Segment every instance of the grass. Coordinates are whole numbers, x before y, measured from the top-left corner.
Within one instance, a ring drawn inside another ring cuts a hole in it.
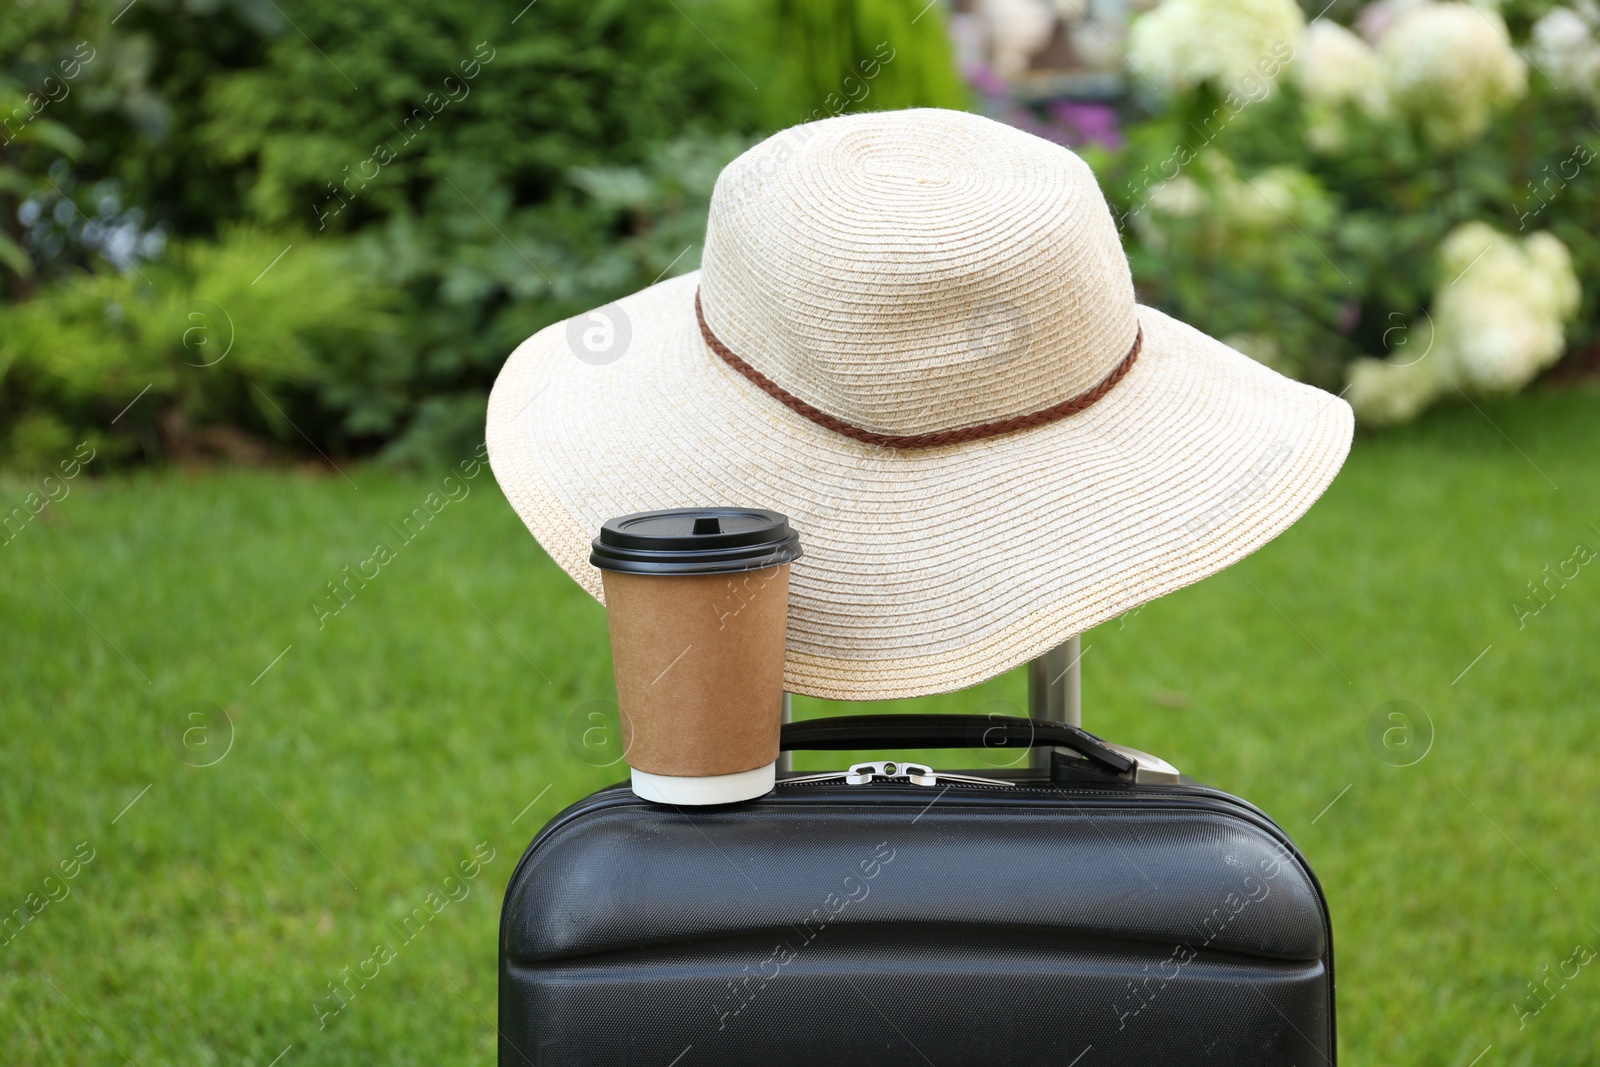
[[[610,687],[603,614],[535,547],[484,472],[407,545],[391,529],[441,482],[357,468],[345,473],[178,471],[77,482],[0,553],[0,909],[62,893],[0,949],[0,1063],[308,1065],[493,1061],[499,897],[519,853],[544,819],[619,773],[580,762],[571,739]],[[1086,719],[1091,730],[1152,751],[1273,811],[1314,862],[1330,897],[1336,932],[1341,1050],[1348,1064],[1591,1064],[1600,966],[1567,963],[1578,945],[1600,948],[1600,868],[1594,820],[1600,804],[1599,564],[1586,565],[1520,628],[1510,602],[1585,543],[1600,549],[1595,392],[1570,391],[1437,412],[1415,427],[1363,440],[1329,494],[1287,535],[1234,569],[1085,635]],[[1390,700],[1415,704],[1412,754],[1432,735],[1421,762],[1396,767],[1369,744],[1369,720]],[[1023,705],[1024,681],[1016,671],[968,691],[899,705],[951,711]],[[339,614],[320,620],[313,604],[382,539],[397,553]],[[336,1016],[328,983],[378,970]],[[397,923],[432,894],[444,906],[406,940]],[[78,850],[93,849],[70,882],[45,881]],[[475,851],[493,856],[470,881],[458,875]],[[12,478],[0,499],[19,500],[30,485]],[[838,710],[807,699],[802,716]]]

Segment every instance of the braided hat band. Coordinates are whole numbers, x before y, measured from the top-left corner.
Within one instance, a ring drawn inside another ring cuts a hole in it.
[[[1102,398],[1123,378],[1136,362],[1143,340],[1143,332],[1140,328],[1129,351],[1104,379],[1086,391],[1059,403],[1035,412],[957,429],[909,435],[891,435],[864,429],[823,411],[789,392],[736,354],[715,335],[705,319],[698,287],[694,297],[695,311],[702,336],[710,349],[727,364],[765,392],[795,412],[832,431],[862,442],[898,449],[920,449],[984,439],[1046,424],[1085,410]]]

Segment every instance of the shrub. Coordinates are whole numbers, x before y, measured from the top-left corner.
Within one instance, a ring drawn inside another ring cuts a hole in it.
[[[122,273],[109,269],[75,275],[42,290],[30,301],[0,308],[0,406],[13,429],[2,445],[10,465],[27,467],[51,462],[62,441],[88,439],[109,459],[211,451],[238,456],[249,450],[247,439],[213,430],[230,425],[301,450],[309,443],[302,434],[338,440],[317,402],[329,366],[379,353],[396,335],[388,296],[352,272],[349,253],[331,244],[292,246],[262,231],[232,230],[218,241],[176,245],[164,260]]]
[[[144,1],[118,17],[91,4],[29,9],[24,34],[0,27],[0,68],[27,84],[81,39],[97,52],[78,90],[50,108],[62,131],[81,137],[85,149],[70,167],[56,150],[29,149],[5,216],[20,202],[37,226],[16,239],[41,282],[36,307],[5,311],[22,330],[13,349],[27,354],[4,379],[6,408],[73,427],[122,407],[125,383],[153,365],[150,323],[84,362],[107,371],[97,397],[88,376],[65,373],[71,352],[48,341],[50,323],[83,340],[104,328],[105,307],[158,309],[184,302],[205,286],[193,273],[207,242],[220,242],[230,270],[244,270],[258,245],[296,246],[274,273],[325,242],[349,275],[308,300],[278,288],[246,294],[254,317],[269,290],[286,302],[278,313],[296,342],[276,370],[238,359],[238,375],[282,381],[296,422],[320,449],[376,450],[412,462],[469,449],[481,438],[484,397],[505,355],[535,330],[696,264],[710,182],[722,163],[765,129],[848,108],[962,103],[939,11],[903,0],[794,0],[772,7],[743,0],[560,0],[505,6],[478,0],[355,0],[342,4]],[[217,374],[195,398],[182,391],[189,371],[166,359],[172,392],[150,395],[191,420],[237,419],[256,433],[283,429]],[[318,308],[369,320],[380,291],[387,333],[382,344],[324,344],[305,312]],[[182,437],[143,424],[120,454],[153,456]],[[152,264],[166,238],[175,241],[171,271]],[[18,271],[0,299],[32,295]],[[892,35],[892,58],[877,47]]]
[[[1566,247],[1549,233],[1536,233],[1520,242],[1478,221],[1461,225],[1445,239],[1439,251],[1442,284],[1436,290],[1424,328],[1407,346],[1403,358],[1384,361],[1360,358],[1351,365],[1348,397],[1359,418],[1374,425],[1405,421],[1450,389],[1479,393],[1515,392],[1558,360],[1564,347],[1564,327],[1578,306],[1580,288]]]
[[[1548,5],[1507,3],[1508,40],[1498,16],[1459,3],[1370,4],[1354,14],[1356,31],[1318,19],[1280,54],[1257,24],[1239,26],[1229,66],[1149,72],[1169,91],[1128,127],[1124,148],[1089,152],[1127,232],[1130,258],[1141,295],[1285,371],[1352,397],[1365,421],[1407,419],[1439,396],[1519,388],[1558,357],[1568,341],[1580,346],[1600,341],[1600,188],[1578,177],[1600,151],[1592,113],[1600,50],[1595,27],[1575,12],[1551,22]],[[1211,34],[1228,35],[1249,6],[1234,0],[1167,0],[1133,25],[1133,41],[1167,41],[1176,11]],[[1544,55],[1560,48],[1556,82],[1527,73],[1514,41],[1531,38]],[[1432,343],[1438,350],[1425,367],[1416,357]]]

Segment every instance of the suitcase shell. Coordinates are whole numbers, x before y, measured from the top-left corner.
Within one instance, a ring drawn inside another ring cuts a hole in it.
[[[759,800],[710,808],[673,808],[640,800],[624,785],[596,792],[556,816],[528,847],[507,888],[500,931],[500,1064],[505,1065],[634,1064],[805,1065],[1119,1064],[1332,1065],[1336,1057],[1331,932],[1325,898],[1309,866],[1277,824],[1246,801],[1186,779],[1168,786],[1086,778],[1058,785],[1043,773],[970,771],[1007,784],[787,781]]]

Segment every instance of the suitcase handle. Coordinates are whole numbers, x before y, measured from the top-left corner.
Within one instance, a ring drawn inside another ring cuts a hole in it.
[[[1136,769],[1136,761],[1079,727],[1056,721],[1023,717],[916,713],[839,716],[783,724],[779,749],[836,751],[889,746],[935,748],[1062,747],[1070,749],[1098,768],[1122,776]]]

